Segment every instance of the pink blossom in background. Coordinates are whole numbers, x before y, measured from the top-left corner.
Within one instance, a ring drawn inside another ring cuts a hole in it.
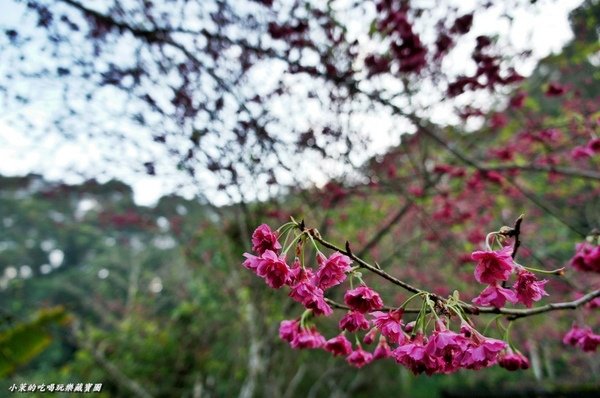
[[[575,146],[571,151],[570,155],[573,160],[577,160],[586,159],[591,157],[594,155],[594,151],[589,148],[585,146]]]
[[[563,95],[567,91],[565,87],[562,85],[556,82],[551,82],[548,86],[545,93],[546,96],[550,97]]]
[[[581,328],[574,324],[572,327],[563,338],[563,343],[569,345],[577,347],[581,349],[585,352],[591,352],[595,351],[600,343],[600,335],[594,334],[591,328],[587,327]]]
[[[596,246],[587,242],[583,242],[576,245],[576,252],[574,256],[570,262],[571,266],[581,271],[598,272],[600,273],[600,246]]]

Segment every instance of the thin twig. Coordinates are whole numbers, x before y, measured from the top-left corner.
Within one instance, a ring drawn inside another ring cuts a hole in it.
[[[325,298],[326,303],[327,303],[332,307],[338,309],[347,310],[351,310],[349,309],[351,308],[346,305],[333,300],[328,298]],[[405,308],[402,313],[418,313],[422,310],[414,308],[413,308]],[[399,309],[395,307],[385,306],[380,309],[380,310],[385,311],[394,311]]]

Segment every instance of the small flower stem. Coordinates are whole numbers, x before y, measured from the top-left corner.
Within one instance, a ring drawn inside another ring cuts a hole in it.
[[[484,336],[485,335],[487,331],[492,323],[492,322],[496,321],[504,315],[500,314],[492,318],[486,325],[483,331]]]
[[[296,239],[300,238],[301,237],[306,233],[304,232],[303,232],[299,235],[295,236],[287,247],[284,247],[284,250],[282,251],[282,255],[285,256],[292,246],[296,243]],[[284,243],[287,243],[287,239],[286,237],[286,242]]]
[[[510,338],[510,330],[513,323],[513,321],[509,321],[507,328],[505,329],[504,340],[508,342],[509,342]]]
[[[403,308],[411,301],[415,298],[419,296],[423,295],[422,291],[411,296],[401,304],[399,308]]]
[[[307,233],[307,235],[310,239],[312,243],[315,248],[317,254],[321,252],[320,251],[319,248],[314,239],[310,233]]]
[[[290,234],[293,230],[293,227],[285,229],[287,230],[284,231],[286,232],[282,232],[282,235],[285,235],[283,246],[284,248],[287,246],[290,235]]]
[[[565,271],[565,267],[562,267],[558,269],[552,270],[544,270],[540,269],[521,266],[523,268],[529,271],[538,273],[542,274],[555,275],[561,276],[564,275]]]
[[[296,223],[291,221],[280,226],[276,231],[279,232],[284,229],[289,228],[291,226],[296,226]]]
[[[486,249],[487,247],[488,251],[492,251],[492,249],[490,243],[490,237],[494,237],[495,238],[498,233],[499,232],[495,231],[488,234],[487,234],[485,242],[486,244]]]
[[[305,328],[305,326],[306,318],[307,318],[312,314],[312,310],[310,309],[308,309],[304,311],[300,319],[300,324],[301,328]]]

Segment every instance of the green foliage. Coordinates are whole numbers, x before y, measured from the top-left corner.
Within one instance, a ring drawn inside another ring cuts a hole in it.
[[[11,374],[20,366],[24,365],[33,359],[48,347],[52,341],[52,337],[49,329],[52,325],[63,324],[68,320],[68,316],[63,307],[52,307],[54,308],[41,309],[37,311],[30,321],[18,323],[14,325],[6,326],[0,330],[0,378]]]

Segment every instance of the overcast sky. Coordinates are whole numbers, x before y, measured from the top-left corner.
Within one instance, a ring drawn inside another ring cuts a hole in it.
[[[32,136],[39,136],[40,131],[35,132],[18,130],[7,125],[11,115],[5,112],[0,115],[0,173],[8,176],[23,175],[31,172],[40,173],[52,180],[66,180],[71,183],[80,182],[73,173],[67,173],[66,169],[77,163],[83,170],[87,170],[97,162],[102,162],[102,156],[95,152],[94,143],[80,140],[69,142],[62,139],[49,137],[41,144]],[[519,71],[527,74],[532,71],[537,60],[553,52],[559,52],[563,45],[572,38],[567,18],[570,11],[580,4],[581,0],[560,0],[551,2],[544,2],[544,7],[539,7],[536,13],[516,12],[514,23],[510,29],[508,23],[499,17],[498,9],[477,15],[472,34],[507,33],[516,48],[532,48],[535,54],[528,63],[520,66]],[[156,202],[163,194],[172,192],[175,185],[171,179],[123,172],[116,176],[132,186],[134,190],[136,203],[144,205],[150,205]],[[36,128],[42,129],[49,112],[55,107],[60,107],[60,95],[49,90],[31,106],[26,109],[27,118],[36,122]],[[2,0],[0,16],[0,28],[10,26],[19,15],[22,5],[9,0]],[[382,152],[390,143],[386,135],[381,135],[379,139],[375,136],[373,152]],[[451,115],[438,112],[438,122],[443,122]],[[380,120],[374,119],[383,126],[391,125],[392,120]],[[0,64],[3,57],[0,53]],[[47,154],[52,154],[50,159]]]

